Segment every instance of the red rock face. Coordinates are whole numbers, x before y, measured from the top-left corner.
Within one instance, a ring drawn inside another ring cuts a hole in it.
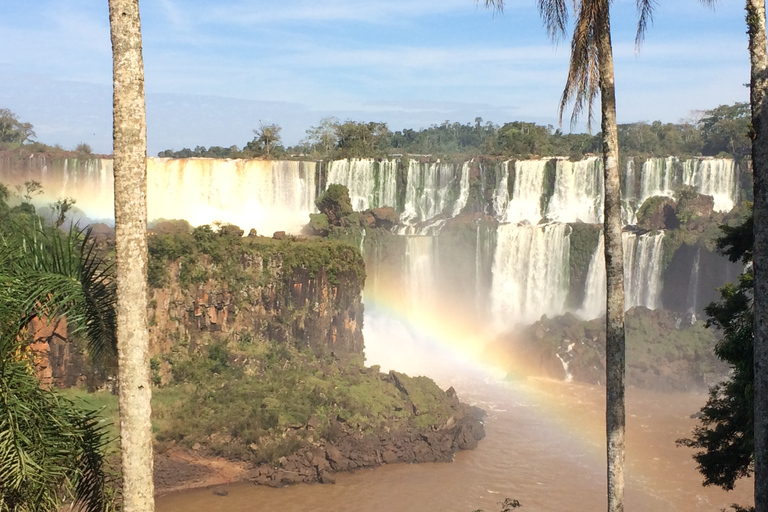
[[[286,276],[279,262],[262,260],[257,256],[251,261],[243,261],[243,274],[253,283],[235,294],[223,283],[209,281],[199,286],[196,293],[191,293],[180,285],[178,264],[173,264],[170,269],[171,280],[166,287],[151,290],[149,315],[152,354],[169,354],[177,344],[186,344],[190,352],[195,351],[202,345],[217,340],[229,340],[247,335],[262,341],[293,342],[312,349],[317,353],[330,352],[341,358],[363,354],[363,306],[361,300],[362,284],[353,270],[336,274],[333,284],[324,268],[314,272],[301,268],[295,268]],[[265,274],[272,277],[264,280]]]
[[[86,355],[78,344],[69,340],[68,335],[66,318],[63,317],[50,322],[46,319],[35,317],[29,323],[28,328],[32,338],[29,348],[33,351],[37,374],[43,388],[48,389],[55,387],[63,388],[74,386],[84,386],[92,384],[92,372]]]

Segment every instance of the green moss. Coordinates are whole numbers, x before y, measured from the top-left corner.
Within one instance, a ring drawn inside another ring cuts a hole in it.
[[[167,284],[170,276],[169,271],[176,263],[179,269],[179,281],[183,288],[190,289],[208,281],[212,281],[231,292],[241,292],[279,277],[284,285],[289,285],[293,270],[304,269],[314,277],[323,272],[332,284],[337,284],[342,274],[351,275],[362,287],[365,281],[365,268],[359,249],[355,246],[340,240],[297,239],[290,237],[280,240],[261,237],[240,237],[242,231],[233,226],[221,232],[214,232],[209,225],[197,227],[192,235],[181,233],[152,236],[149,264],[151,285],[157,287]],[[271,272],[278,271],[279,275],[273,276]]]
[[[380,374],[378,367],[367,368],[355,363],[340,364],[333,358],[318,358],[304,351],[279,343],[255,342],[248,345],[238,344],[220,345],[204,354],[178,356],[173,365],[174,385],[159,390],[159,396],[185,396],[176,403],[166,401],[154,406],[158,441],[173,441],[189,447],[199,443],[212,453],[254,462],[272,461],[309,444],[311,437],[331,438],[337,417],[362,433],[372,433],[384,427],[415,426],[424,427],[444,422],[452,413],[447,395],[426,377],[411,378],[403,374],[390,375]],[[244,367],[227,363],[212,372],[213,365],[234,360],[249,361]],[[312,417],[321,422],[316,432],[306,427]]]
[[[637,224],[642,225],[646,223],[647,217],[655,212],[664,204],[669,201],[669,198],[661,196],[654,196],[649,198],[642,204],[637,213]]]
[[[570,274],[569,291],[566,304],[568,308],[575,309],[581,306],[584,300],[586,280],[590,261],[598,246],[601,229],[600,225],[580,223],[571,224],[569,267]]]

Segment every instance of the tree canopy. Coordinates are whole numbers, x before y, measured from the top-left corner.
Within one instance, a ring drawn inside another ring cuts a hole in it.
[[[211,158],[251,158],[257,156],[271,157],[288,155],[327,158],[379,157],[396,154],[472,155],[476,154],[525,157],[570,156],[576,159],[587,153],[600,153],[602,145],[602,133],[565,133],[553,126],[521,121],[511,121],[500,126],[479,117],[468,123],[446,121],[417,130],[408,128],[392,131],[384,122],[341,121],[333,117],[328,117],[306,130],[306,137],[298,145],[284,149],[280,145],[280,126],[271,124],[264,125],[254,131],[255,137],[241,149],[236,144],[227,148],[219,146],[187,148],[178,151],[166,150],[159,153],[159,157],[178,158],[206,157]],[[622,154],[629,156],[715,156],[725,153],[739,159],[749,154],[751,124],[748,105],[743,102],[699,112],[693,119],[672,123],[642,121],[618,125],[619,143]]]

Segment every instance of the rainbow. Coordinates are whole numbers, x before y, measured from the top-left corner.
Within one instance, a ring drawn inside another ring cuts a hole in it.
[[[366,315],[366,352],[369,364],[381,364],[384,370],[395,369],[413,373],[426,372],[444,386],[452,385],[439,377],[441,366],[448,364],[498,382],[503,390],[535,405],[535,409],[576,452],[585,454],[591,467],[605,465],[605,435],[604,412],[605,388],[536,377],[505,380],[504,375],[526,375],[530,372],[525,363],[512,354],[489,351],[497,335],[478,326],[478,322],[459,307],[434,299],[415,305],[404,296],[404,288],[394,280],[386,284],[378,283],[365,293]],[[653,417],[648,417],[646,403],[660,398],[659,394],[631,389],[627,391],[627,488],[644,499],[675,504],[673,510],[696,510],[705,502],[708,510],[718,509],[736,502],[746,505],[752,502],[750,481],[746,481],[729,494],[717,488],[700,488],[701,477],[696,470],[690,451],[674,447],[675,439],[689,434],[694,422],[687,417],[705,402],[705,396],[686,394],[669,395],[668,400],[684,412],[673,417],[676,432],[663,432],[652,425]],[[412,338],[411,345],[393,344],[392,338],[399,335]],[[384,337],[375,330],[382,327],[388,331]],[[659,434],[667,434],[660,442]]]

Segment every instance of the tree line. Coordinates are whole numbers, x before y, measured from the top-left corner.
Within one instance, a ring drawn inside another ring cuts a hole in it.
[[[531,122],[514,121],[498,125],[478,117],[471,124],[447,121],[419,130],[407,129],[391,131],[385,122],[342,121],[328,116],[306,131],[306,136],[297,146],[285,147],[282,143],[279,124],[262,124],[254,132],[254,139],[246,143],[244,147],[198,146],[175,151],[170,149],[159,152],[157,156],[168,158],[236,158],[306,156],[317,158],[379,157],[395,154],[472,154],[522,156],[569,156],[576,158],[588,153],[600,153],[602,145],[602,133],[566,133],[551,125],[542,125]],[[619,146],[624,154],[649,156],[690,155],[716,156],[725,154],[741,160],[751,152],[749,103],[736,103],[694,113],[691,119],[677,123],[637,122],[618,125]]]

